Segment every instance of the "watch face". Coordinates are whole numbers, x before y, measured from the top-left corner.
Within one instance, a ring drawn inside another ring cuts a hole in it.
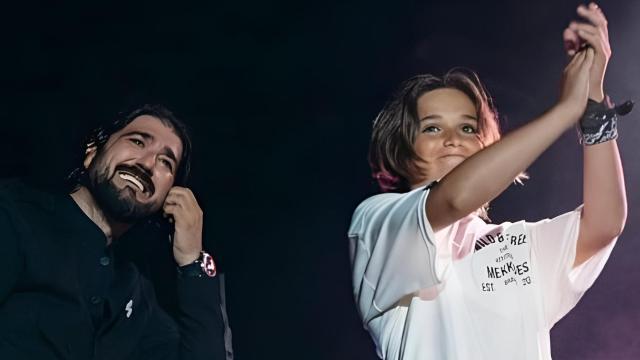
[[[203,271],[206,275],[210,277],[214,277],[216,274],[216,267],[213,259],[212,256],[205,252],[202,252],[202,259],[201,266]]]

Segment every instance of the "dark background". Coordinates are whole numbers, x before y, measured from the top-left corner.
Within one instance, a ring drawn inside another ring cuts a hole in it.
[[[160,101],[192,125],[195,148],[192,185],[207,216],[206,229],[216,256],[227,277],[227,301],[237,359],[376,359],[373,344],[361,325],[352,299],[346,232],[351,214],[358,202],[376,191],[369,177],[366,155],[371,122],[392,90],[403,79],[420,72],[442,73],[455,65],[476,69],[496,99],[506,131],[538,115],[554,102],[564,58],[560,33],[575,14],[576,1],[448,1],[370,1],[210,2],[203,3],[74,1],[4,5],[0,13],[0,176],[30,176],[45,184],[61,180],[80,158],[79,142],[88,130],[132,104]],[[640,314],[638,222],[640,166],[638,109],[621,123],[620,148],[625,166],[629,204],[628,224],[602,275],[576,308],[552,329],[552,348],[555,359],[640,359]],[[524,187],[514,186],[493,203],[491,214],[494,221],[549,218],[574,208],[581,202],[581,152],[574,133],[568,132],[528,170],[532,177]],[[600,3],[609,18],[613,53],[605,89],[615,99],[640,98],[638,57],[640,1],[608,1]]]

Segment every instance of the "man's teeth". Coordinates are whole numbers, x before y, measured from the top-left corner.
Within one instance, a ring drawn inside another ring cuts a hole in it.
[[[119,174],[120,178],[121,178],[130,182],[137,186],[141,192],[144,192],[144,187],[143,185],[138,179],[131,175],[126,173],[121,173]]]

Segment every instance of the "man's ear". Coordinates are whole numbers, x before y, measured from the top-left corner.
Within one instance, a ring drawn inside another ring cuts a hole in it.
[[[97,146],[92,143],[90,143],[89,145],[88,143],[85,153],[85,158],[83,162],[84,167],[87,169],[92,162],[95,157],[97,153]]]

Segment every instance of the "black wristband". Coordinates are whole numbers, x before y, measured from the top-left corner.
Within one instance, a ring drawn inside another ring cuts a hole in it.
[[[634,105],[632,101],[628,101],[619,106],[615,107],[608,96],[605,96],[605,99],[599,103],[593,100],[589,99],[584,113],[580,121],[578,128],[580,143],[587,145],[593,145],[616,139],[618,135],[617,126],[618,115],[626,115],[631,111]]]

